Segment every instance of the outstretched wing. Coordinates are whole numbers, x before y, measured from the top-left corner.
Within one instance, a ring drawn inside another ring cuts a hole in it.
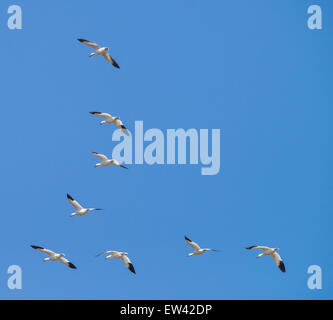
[[[129,169],[127,167],[119,163],[117,160],[113,159],[113,162],[112,163],[116,166],[126,169]]]
[[[103,117],[107,120],[112,120],[112,116],[111,115],[107,113],[97,112],[89,112],[93,115]]]
[[[54,256],[56,253],[48,249],[43,248],[43,247],[32,245],[31,246],[32,248],[41,252],[43,252],[49,255],[50,256]]]
[[[129,136],[129,133],[126,127],[125,127],[120,119],[117,119],[114,123],[116,127],[120,130],[125,134],[128,136]]]
[[[134,268],[129,258],[125,255],[124,254],[121,258],[121,259],[126,266],[131,272],[135,274],[136,273]]]
[[[109,159],[105,156],[105,155],[94,152],[92,152],[94,156],[98,157],[101,161],[105,161]]]
[[[105,52],[103,55],[105,59],[109,62],[115,67],[119,69],[120,68],[116,61],[113,59],[109,53]]]
[[[252,249],[260,249],[266,251],[264,250],[268,250],[271,248],[264,246],[252,246],[245,248],[249,250]]]
[[[185,236],[185,239],[188,244],[192,247],[194,251],[198,251],[200,250],[200,246],[194,242],[190,240],[190,239]]]
[[[96,50],[100,48],[101,47],[97,44],[87,40],[79,38],[79,39],[76,40],[81,41],[79,42],[83,43],[95,49]]]
[[[115,254],[119,252],[117,251],[104,251],[106,252],[102,252],[96,255],[96,256],[100,256],[106,254]]]
[[[286,272],[285,266],[283,261],[280,256],[277,252],[274,252],[272,255],[272,257],[275,263],[282,272]]]
[[[67,193],[67,198],[69,201],[71,205],[73,205],[76,210],[79,211],[83,209],[83,207],[75,200],[68,194]]]
[[[62,257],[58,260],[70,268],[75,269],[77,269],[77,267],[65,258],[63,257]]]

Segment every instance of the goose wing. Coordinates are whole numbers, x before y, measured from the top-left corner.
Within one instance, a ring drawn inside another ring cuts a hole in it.
[[[117,160],[113,159],[113,165],[126,169],[129,169],[127,167],[119,163]]]
[[[107,120],[112,120],[113,118],[110,114],[106,113],[98,112],[89,112],[93,115],[103,117]]]
[[[277,252],[274,252],[272,255],[272,257],[275,263],[282,272],[286,272],[285,266],[283,261],[280,256]]]
[[[79,38],[78,41],[80,41],[80,42],[85,44],[95,49],[96,50],[100,48],[101,47],[97,44],[87,40]]]
[[[192,247],[194,251],[198,251],[200,250],[200,246],[191,240],[187,237],[185,235],[185,239],[188,244]]]
[[[266,251],[264,250],[268,250],[271,248],[264,246],[252,246],[245,248],[249,250],[254,249],[260,249]]]
[[[116,61],[113,59],[109,53],[105,52],[103,55],[105,59],[115,67],[119,69],[120,68]]]
[[[56,253],[48,249],[43,248],[43,247],[32,245],[31,246],[32,248],[41,252],[43,252],[49,255],[50,256],[54,256]]]
[[[75,200],[68,194],[67,193],[67,198],[71,205],[73,205],[76,210],[79,211],[83,209],[83,207]]]
[[[122,121],[119,119],[117,119],[114,123],[116,127],[120,130],[125,134],[128,136],[129,136],[129,133],[127,129],[124,125]]]
[[[125,255],[124,254],[121,258],[121,259],[125,265],[131,272],[135,274],[136,273],[134,268],[129,258]]]
[[[105,156],[105,155],[94,152],[92,152],[94,156],[98,157],[101,161],[105,161],[109,159]]]
[[[119,252],[117,251],[105,251],[103,252],[102,252],[96,255],[96,256],[100,256],[106,254],[115,254]]]
[[[58,260],[70,268],[75,269],[77,269],[77,267],[72,263],[65,258],[63,257],[62,257]]]

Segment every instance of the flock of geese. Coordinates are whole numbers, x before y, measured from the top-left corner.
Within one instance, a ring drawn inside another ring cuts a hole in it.
[[[74,269],[78,268],[73,263],[66,259],[64,253],[57,253],[51,250],[35,245],[31,245],[32,248],[41,252],[45,253],[49,256],[42,261],[59,261],[70,268]],[[279,269],[283,272],[286,271],[284,263],[280,256],[277,252],[280,248],[272,248],[264,246],[251,246],[245,249],[251,250],[252,249],[259,249],[264,251],[256,257],[259,257],[270,255]],[[108,52],[109,48],[107,47],[101,47],[97,44],[84,39],[77,39],[82,43],[87,45],[93,48],[95,51],[88,56],[101,55],[116,68],[120,68],[116,61],[111,56]],[[119,117],[114,117],[107,113],[97,112],[90,112],[92,115],[101,117],[106,119],[100,122],[100,125],[107,124],[114,124],[117,129],[122,131],[125,135],[129,136],[129,132]],[[120,259],[124,264],[132,273],[136,273],[132,263],[128,257],[128,253],[119,251],[109,250],[98,254],[97,256],[106,255],[105,259],[107,260],[111,258],[116,259]],[[83,208],[78,201],[68,194],[67,193],[67,198],[70,204],[74,207],[75,211],[69,216],[83,216],[92,211],[98,211],[103,209],[97,208]],[[93,155],[99,158],[100,162],[95,165],[95,167],[114,165],[125,169],[129,169],[114,159],[110,159],[104,155],[93,151]],[[188,245],[192,247],[193,252],[188,254],[187,256],[200,255],[208,251],[218,251],[210,248],[202,248],[196,243],[191,240],[185,235],[185,240]]]

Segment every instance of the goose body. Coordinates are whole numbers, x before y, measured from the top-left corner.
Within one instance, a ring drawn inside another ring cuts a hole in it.
[[[68,194],[67,193],[67,198],[70,204],[75,208],[75,212],[70,215],[71,217],[76,216],[82,216],[86,214],[91,211],[98,211],[103,209],[95,208],[86,208],[82,207],[79,203]]]
[[[101,121],[100,124],[100,125],[107,124],[113,124],[115,125],[117,129],[121,130],[122,132],[128,136],[129,136],[129,133],[127,129],[124,125],[122,121],[121,122],[120,117],[114,117],[111,115],[107,113],[97,112],[90,112],[91,114],[97,116],[102,117],[106,120]]]
[[[283,261],[279,254],[276,252],[280,249],[278,248],[272,248],[264,246],[252,246],[245,248],[249,250],[255,249],[259,249],[264,251],[256,257],[258,258],[269,255],[272,256],[273,259],[278,268],[282,271],[280,272],[286,272],[285,266]]]
[[[113,159],[108,159],[105,155],[94,152],[92,152],[94,156],[98,157],[101,161],[101,162],[96,164],[95,167],[103,166],[104,167],[111,165],[114,165],[125,169],[129,169],[128,168],[120,164],[117,160]]]
[[[59,261],[69,267],[69,268],[76,269],[76,266],[65,258],[64,259],[65,254],[61,253],[57,253],[53,251],[39,246],[31,245],[32,248],[41,252],[45,253],[49,255],[49,257],[44,259],[43,261],[45,262],[50,261]]]
[[[218,250],[207,248],[200,248],[200,246],[196,243],[191,240],[187,237],[185,235],[185,239],[188,244],[193,248],[193,252],[189,254],[188,255],[188,256],[199,255],[203,254],[204,252],[211,251],[216,251]]]
[[[89,57],[91,57],[95,55],[101,55],[110,63],[115,67],[119,69],[120,68],[116,61],[114,60],[108,52],[109,48],[107,47],[101,47],[97,44],[93,42],[83,39],[79,38],[78,41],[91,47],[94,49],[94,52],[89,55]]]
[[[98,255],[98,256],[102,255],[107,254],[105,258],[107,260],[112,258],[113,259],[121,259],[122,261],[125,265],[131,272],[135,274],[136,273],[132,263],[131,264],[131,260],[127,257],[128,253],[127,252],[113,251],[106,251],[99,254]]]

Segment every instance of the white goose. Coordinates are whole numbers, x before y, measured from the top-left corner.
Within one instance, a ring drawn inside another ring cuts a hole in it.
[[[275,263],[282,272],[286,272],[285,266],[283,261],[280,256],[277,252],[280,249],[278,248],[272,248],[264,246],[252,246],[245,248],[249,250],[254,249],[259,249],[263,250],[263,253],[260,254],[256,257],[259,258],[266,255],[271,255]]]
[[[136,273],[134,268],[130,260],[127,256],[128,254],[127,252],[111,251],[106,251],[96,255],[99,256],[105,254],[109,254],[104,258],[107,260],[111,258],[116,259],[121,259],[122,261],[125,265],[131,272],[135,274]]]
[[[77,40],[93,48],[95,51],[88,56],[91,57],[95,55],[103,55],[105,59],[115,67],[119,69],[120,68],[116,61],[112,58],[110,54],[107,51],[110,49],[107,47],[101,47],[97,44],[84,39],[79,39]]]
[[[192,241],[187,237],[185,235],[185,239],[188,244],[193,248],[194,252],[187,255],[189,256],[198,255],[202,254],[207,251],[216,251],[218,250],[207,248],[203,248],[202,250],[199,245]]]
[[[44,259],[43,261],[45,262],[48,261],[59,261],[61,262],[70,268],[75,269],[77,269],[75,265],[67,260],[68,259],[64,258],[65,254],[61,253],[59,254],[52,251],[38,246],[32,245],[31,246],[32,248],[41,252],[43,252],[49,255],[49,257]]]
[[[95,112],[89,112],[93,115],[98,116],[105,118],[106,119],[102,121],[101,120],[100,125],[107,124],[112,124],[112,123],[120,130],[129,137],[129,133],[127,129],[124,125],[122,121],[121,122],[120,117],[114,117],[111,115],[107,113]]]
[[[71,217],[76,216],[82,216],[91,211],[102,210],[104,209],[94,208],[84,208],[75,200],[68,194],[67,193],[67,198],[71,205],[73,205],[76,211],[70,215]]]
[[[94,152],[92,152],[94,156],[98,157],[101,161],[101,163],[97,163],[95,166],[95,167],[104,166],[104,167],[107,166],[111,165],[111,164],[125,169],[129,169],[128,168],[122,165],[116,160],[112,159],[108,159],[105,155]]]

